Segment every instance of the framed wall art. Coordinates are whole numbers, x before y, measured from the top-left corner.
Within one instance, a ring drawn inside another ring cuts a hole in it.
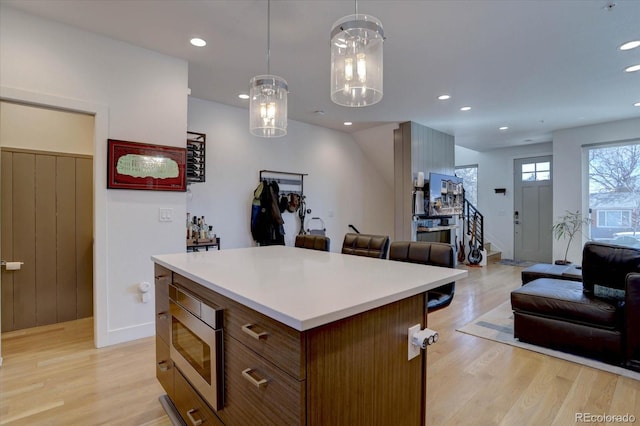
[[[174,147],[108,139],[107,188],[116,189],[151,190],[168,191],[186,191],[186,148]]]

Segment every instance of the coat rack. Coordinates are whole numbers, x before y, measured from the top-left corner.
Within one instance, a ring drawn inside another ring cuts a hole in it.
[[[264,180],[277,182],[281,193],[295,193],[301,196],[304,194],[304,176],[307,176],[308,174],[279,171],[269,170],[260,170],[260,181]]]

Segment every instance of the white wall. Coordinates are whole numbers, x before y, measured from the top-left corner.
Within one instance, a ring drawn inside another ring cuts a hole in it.
[[[339,251],[349,224],[354,224],[361,232],[392,235],[393,227],[393,192],[377,169],[371,164],[353,138],[345,133],[289,120],[287,136],[281,138],[267,139],[252,136],[248,129],[248,110],[231,107],[195,98],[189,98],[189,131],[207,133],[206,152],[206,182],[191,184],[192,197],[187,203],[188,212],[204,217],[221,239],[222,249],[254,246],[250,231],[250,209],[254,191],[259,181],[259,171],[264,169],[308,174],[304,179],[304,190],[307,197],[307,207],[313,210],[307,217],[318,216],[324,220],[333,251]],[[299,226],[296,214],[284,213],[287,244],[292,245]]]
[[[455,152],[455,166],[478,165],[478,208],[485,218],[484,228],[487,241],[491,242],[494,247],[502,252],[502,258],[513,258],[514,243],[513,220],[514,203],[513,194],[514,181],[513,177],[514,159],[525,158],[552,154],[552,148],[551,143],[542,143],[480,152],[457,146]],[[493,188],[506,188],[506,195],[495,193]],[[554,185],[558,183],[556,178]]]
[[[394,130],[399,127],[399,123],[388,123],[368,129],[361,130],[353,133],[354,138],[364,153],[367,158],[379,172],[388,186],[389,190],[393,190],[394,184]]]
[[[553,133],[554,172],[555,176],[554,184],[553,205],[554,217],[562,216],[566,211],[579,211],[586,212],[588,208],[588,187],[584,171],[587,166],[586,158],[583,152],[583,146],[588,145],[632,140],[640,138],[640,118],[637,118],[575,128],[560,130]],[[568,257],[573,262],[581,262],[581,248],[585,240],[584,235],[582,244],[572,243]],[[553,252],[554,258],[560,258],[566,246],[566,242],[554,240]]]
[[[0,95],[3,99],[46,105],[95,114],[94,167],[95,194],[94,253],[94,315],[96,319],[96,346],[103,346],[154,334],[154,307],[152,303],[142,304],[135,288],[140,281],[153,281],[153,267],[149,257],[153,254],[184,251],[184,219],[186,202],[184,193],[118,190],[106,190],[106,151],[108,138],[184,147],[187,127],[187,62],[117,41],[25,14],[0,5]],[[160,207],[173,209],[176,220],[170,223],[158,223],[158,211]]]

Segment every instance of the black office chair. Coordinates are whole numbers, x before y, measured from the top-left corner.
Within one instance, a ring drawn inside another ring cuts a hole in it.
[[[382,259],[386,259],[389,247],[389,236],[374,235],[357,233],[347,233],[344,239],[342,249],[342,254],[347,254],[360,256],[373,257]]]
[[[295,247],[318,250],[321,251],[330,251],[330,238],[322,235],[297,235],[295,241]]]
[[[456,256],[454,247],[450,244],[436,242],[412,241],[398,241],[391,244],[389,252],[389,260],[417,263],[451,268],[455,267]],[[427,292],[427,311],[430,312],[446,307],[451,303],[455,293],[455,282],[452,282]]]

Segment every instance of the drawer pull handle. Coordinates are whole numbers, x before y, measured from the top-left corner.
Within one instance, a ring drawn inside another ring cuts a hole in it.
[[[161,312],[157,314],[157,317],[160,319],[168,319],[168,313],[164,312]]]
[[[157,280],[164,278],[166,278],[170,275],[164,275],[163,274],[155,276],[155,279],[159,279]]]
[[[264,332],[257,333],[250,328],[253,327],[253,324],[246,324],[241,327],[243,331],[253,338],[257,340],[268,337],[268,333],[263,331]]]
[[[258,380],[255,378],[250,374],[253,370],[250,368],[248,368],[242,371],[242,375],[251,383],[258,388],[261,388],[266,387],[268,380],[263,378],[263,379]]]
[[[186,414],[193,426],[198,426],[202,424],[203,422],[203,420],[199,418],[200,419],[195,419],[193,415],[193,414],[197,412],[197,409],[189,409]]]
[[[158,362],[159,369],[161,372],[165,372],[169,370],[169,365],[167,361],[162,361]]]

